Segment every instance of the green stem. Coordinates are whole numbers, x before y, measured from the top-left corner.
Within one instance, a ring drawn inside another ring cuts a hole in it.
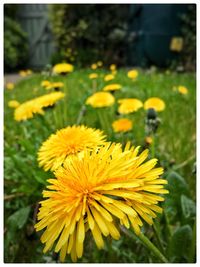
[[[159,233],[157,222],[158,221],[154,221],[153,228],[157,241],[160,249],[161,249],[162,253],[164,253],[164,249],[162,243]]]
[[[143,244],[159,259],[160,259],[160,261],[164,263],[168,263],[168,261],[165,257],[155,245],[145,236],[141,233],[137,236]]]
[[[154,158],[155,156],[155,136],[153,133],[152,137],[153,141],[151,145],[151,157]]]
[[[107,115],[109,114],[106,114],[106,110],[104,108],[100,108],[97,110],[99,118],[102,128],[108,136],[109,138],[110,134],[110,130],[111,130],[108,120]]]
[[[83,117],[85,113],[86,109],[86,108],[85,104],[83,104],[79,112],[76,123],[78,126],[80,124]]]

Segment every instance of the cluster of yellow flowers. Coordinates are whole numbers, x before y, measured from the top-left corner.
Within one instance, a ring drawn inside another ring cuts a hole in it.
[[[139,147],[132,147],[128,142],[123,150],[121,144],[107,142],[102,132],[94,129],[83,126],[69,126],[51,135],[48,140],[43,143],[38,153],[39,165],[44,167],[45,171],[50,170],[54,171],[55,178],[47,180],[50,184],[43,192],[43,196],[46,200],[41,201],[38,216],[38,222],[35,226],[37,232],[45,228],[40,240],[45,244],[44,253],[51,249],[55,242],[54,251],[60,253],[60,260],[64,261],[67,254],[70,254],[73,261],[75,261],[83,255],[85,235],[90,231],[98,248],[104,248],[104,237],[110,236],[117,241],[120,237],[120,225],[128,228],[132,227],[136,234],[139,235],[143,220],[151,225],[157,212],[161,214],[162,210],[157,204],[165,199],[158,194],[164,194],[169,192],[162,186],[168,182],[160,177],[163,172],[163,168],[159,167],[154,168],[158,159],[152,159],[145,162],[148,156],[148,149],[139,154]]]
[[[25,77],[32,74],[33,73],[32,70],[28,69],[29,70],[23,70],[19,71],[19,75],[22,77]]]
[[[93,63],[91,66],[92,71],[93,70],[95,70],[99,67],[102,67],[103,66],[103,62],[101,61],[96,62],[98,63]]]
[[[16,121],[20,121],[29,119],[33,117],[33,115],[37,113],[43,115],[44,113],[44,112],[43,108],[54,105],[58,100],[62,99],[65,95],[64,93],[60,92],[54,92],[47,94],[30,100],[21,104],[16,108],[14,113],[14,117]]]

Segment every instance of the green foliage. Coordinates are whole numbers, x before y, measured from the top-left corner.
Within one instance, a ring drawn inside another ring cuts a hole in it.
[[[27,40],[26,35],[19,24],[13,17],[5,16],[4,19],[4,62],[5,70],[7,71],[14,70],[14,69],[22,67],[27,57]]]
[[[192,228],[188,225],[184,225],[176,230],[173,235],[171,241],[169,245],[169,255],[172,262],[179,263],[189,262],[190,249],[191,249],[190,245],[192,241]]]
[[[126,38],[125,38],[127,27],[128,5],[121,5],[117,4],[113,5],[107,4],[96,5],[96,4],[83,5],[69,4],[71,5],[64,4],[50,5],[50,17],[52,28],[56,43],[59,48],[59,53],[53,56],[53,63],[57,63],[56,61],[66,60],[70,62],[75,62],[79,64],[87,65],[103,58],[104,63],[109,64],[113,63],[124,64],[125,57]],[[67,52],[68,47],[72,49],[72,52]]]
[[[18,229],[22,229],[26,222],[27,222],[29,214],[31,209],[29,205],[28,207],[22,208],[17,211],[11,215],[8,219],[8,222],[9,228]]]

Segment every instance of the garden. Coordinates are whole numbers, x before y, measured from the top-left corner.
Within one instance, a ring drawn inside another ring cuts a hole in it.
[[[154,66],[145,67],[127,65],[113,57],[112,50],[117,48],[116,42],[111,43],[111,52],[98,57],[96,49],[87,57],[88,51],[83,55],[84,43],[88,49],[95,43],[82,42],[81,49],[75,49],[75,37],[69,40],[60,38],[63,33],[59,32],[56,40],[61,49],[54,54],[51,64],[40,70],[24,68],[18,69],[19,79],[14,83],[6,79],[4,96],[4,262],[9,263],[175,263],[196,263],[196,71],[191,69],[191,56],[187,61],[189,68],[183,71],[173,66],[162,68]],[[84,29],[83,19],[78,28],[73,28],[75,32]],[[51,14],[58,14],[59,8],[55,5]],[[77,38],[84,39],[82,32]],[[188,52],[186,48],[182,63]],[[54,26],[59,28],[59,19]],[[71,21],[75,20],[72,15]]]

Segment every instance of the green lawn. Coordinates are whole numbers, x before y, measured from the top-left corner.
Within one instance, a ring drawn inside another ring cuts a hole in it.
[[[64,83],[62,91],[66,94],[65,98],[59,101],[53,109],[48,109],[44,116],[35,115],[33,119],[22,122],[16,122],[13,117],[13,110],[7,106],[9,100],[16,100],[21,103],[32,98],[47,93],[40,85],[41,81],[47,78],[40,74],[34,74],[18,82],[12,91],[5,90],[4,99],[4,182],[6,199],[5,204],[5,262],[56,262],[57,256],[53,253],[42,254],[42,246],[39,240],[39,235],[34,232],[33,225],[36,219],[37,204],[42,198],[42,191],[45,187],[47,178],[54,177],[51,173],[46,173],[37,166],[37,150],[50,134],[63,127],[77,123],[78,118],[82,120],[78,123],[97,128],[101,128],[97,110],[87,106],[83,117],[79,117],[85,101],[93,92],[94,86],[97,91],[101,90],[106,83],[103,79],[106,70],[98,70],[99,77],[95,83],[87,77],[92,70],[77,70],[66,77],[58,76],[48,78],[52,81],[60,81]],[[164,100],[167,108],[158,114],[161,121],[155,139],[155,155],[159,160],[159,165],[165,166],[165,176],[169,178],[172,194],[176,186],[178,198],[177,203],[173,194],[167,198],[166,211],[168,218],[160,217],[161,233],[163,245],[171,262],[192,262],[194,258],[193,251],[188,252],[188,256],[183,256],[180,251],[178,253],[174,244],[176,240],[175,232],[186,226],[191,227],[188,231],[183,228],[183,235],[187,241],[185,247],[189,241],[192,245],[194,241],[188,232],[194,231],[194,214],[189,209],[189,215],[184,213],[184,206],[179,206],[185,203],[183,195],[188,198],[187,207],[194,207],[196,185],[195,176],[192,170],[195,162],[196,144],[196,77],[191,73],[173,73],[141,71],[136,81],[131,81],[126,74],[124,69],[118,71],[114,83],[119,83],[123,86],[121,91],[115,93],[116,102],[114,106],[104,109],[110,128],[107,133],[109,140],[119,142],[130,140],[135,145],[144,146],[146,112],[143,108],[133,114],[125,116],[133,120],[133,130],[124,136],[113,133],[111,123],[120,116],[117,113],[117,99],[134,97],[144,101],[150,97],[156,96]],[[79,262],[159,262],[136,240],[125,235],[118,241],[109,241],[105,249],[101,251],[97,250],[89,238],[84,256]],[[188,88],[189,93],[184,95],[172,90],[173,86],[183,85]],[[151,227],[145,225],[145,229],[153,239]],[[174,253],[179,254],[174,259]],[[171,233],[167,235],[167,228]],[[180,216],[179,209],[183,211]]]

